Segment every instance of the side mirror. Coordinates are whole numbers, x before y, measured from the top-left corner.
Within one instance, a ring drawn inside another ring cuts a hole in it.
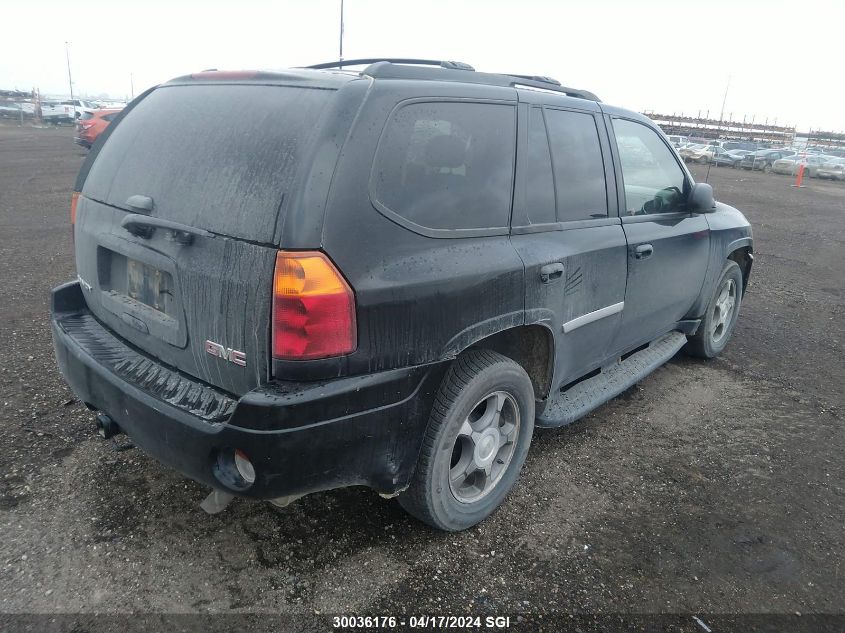
[[[695,183],[691,189],[688,200],[688,210],[692,212],[705,213],[713,212],[715,209],[715,200],[712,186],[706,183]]]

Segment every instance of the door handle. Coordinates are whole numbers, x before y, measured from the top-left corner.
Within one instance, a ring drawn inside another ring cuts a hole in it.
[[[645,259],[651,256],[654,250],[652,244],[642,244],[635,247],[634,252],[634,257],[637,259]]]
[[[550,283],[559,279],[562,277],[564,270],[564,265],[557,261],[556,263],[548,264],[541,267],[540,271],[540,275],[542,283]]]

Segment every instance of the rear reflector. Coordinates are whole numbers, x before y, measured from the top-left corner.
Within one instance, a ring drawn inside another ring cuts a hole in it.
[[[289,252],[281,251],[277,254],[274,277],[273,300],[272,349],[274,358],[286,360],[304,360],[324,358],[351,353],[357,347],[357,333],[355,313],[355,301],[353,291],[329,259],[322,253],[314,251],[304,252]]]

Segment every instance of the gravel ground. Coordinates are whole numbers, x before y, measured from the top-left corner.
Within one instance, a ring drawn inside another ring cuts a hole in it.
[[[406,516],[397,505],[361,488],[310,495],[282,511],[238,499],[221,515],[208,517],[197,506],[206,491],[137,451],[117,452],[94,435],[92,417],[74,398],[55,369],[48,324],[48,290],[75,275],[68,218],[69,192],[85,153],[72,144],[70,130],[0,127],[0,252],[5,273],[0,288],[0,345],[8,359],[0,368],[0,613],[298,613],[315,619],[317,630],[330,630],[327,613],[399,614],[438,613],[519,614],[535,623],[556,613],[844,613],[845,520],[843,311],[845,268],[845,184],[811,180],[805,189],[790,188],[790,178],[714,167],[709,177],[719,198],[742,209],[753,223],[756,251],[752,280],[733,339],[722,357],[706,363],[680,355],[641,383],[568,429],[537,432],[521,479],[503,507],[482,525],[461,534],[440,534]],[[247,618],[240,627],[260,626]]]

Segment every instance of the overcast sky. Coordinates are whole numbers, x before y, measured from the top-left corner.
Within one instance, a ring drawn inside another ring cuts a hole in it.
[[[762,121],[837,131],[845,129],[845,2],[837,0],[659,2],[646,0],[624,2],[596,1],[345,0],[345,58],[379,56],[418,57],[467,61],[479,70],[550,75],[566,85],[592,90],[606,102],[636,110],[718,116],[730,76],[725,117]],[[0,88],[41,89],[43,94],[68,94],[64,41],[69,41],[75,91],[91,95],[107,93],[114,97],[129,96],[132,73],[136,92],[172,77],[203,69],[280,68],[334,60],[338,57],[339,0],[279,1],[238,0],[191,2],[79,2],[42,0],[4,3],[0,19]]]

